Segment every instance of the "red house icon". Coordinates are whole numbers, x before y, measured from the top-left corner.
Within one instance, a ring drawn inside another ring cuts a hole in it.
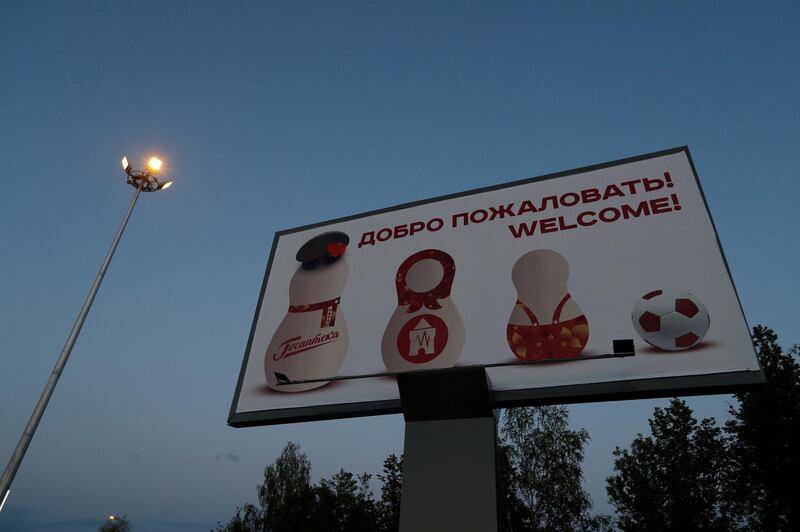
[[[435,328],[430,325],[424,318],[409,333],[409,356],[431,355],[435,354],[434,344],[436,332]]]

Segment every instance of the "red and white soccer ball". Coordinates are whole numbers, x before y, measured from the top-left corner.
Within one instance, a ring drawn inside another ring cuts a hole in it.
[[[631,316],[634,327],[641,338],[652,346],[665,350],[674,351],[691,348],[699,343],[708,331],[710,324],[710,317],[703,303],[688,292],[656,290],[644,295],[635,305]]]

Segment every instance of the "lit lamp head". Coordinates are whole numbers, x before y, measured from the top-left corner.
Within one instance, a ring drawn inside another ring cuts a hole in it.
[[[174,183],[165,177],[159,175],[161,169],[164,161],[154,156],[147,161],[147,170],[134,170],[127,157],[123,157],[121,163],[128,177],[127,182],[136,188],[146,192],[151,192],[168,188]]]

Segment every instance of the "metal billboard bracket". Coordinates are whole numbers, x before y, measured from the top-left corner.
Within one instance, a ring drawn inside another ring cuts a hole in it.
[[[467,366],[416,372],[399,373],[396,377],[406,422],[486,417],[493,417],[489,378],[485,368],[478,366]]]

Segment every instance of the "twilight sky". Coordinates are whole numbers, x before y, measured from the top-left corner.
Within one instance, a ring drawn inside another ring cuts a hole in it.
[[[773,326],[786,346],[800,342],[797,223],[800,92],[800,7],[796,2],[744,3],[540,2],[283,2],[0,2],[0,161],[5,188],[0,205],[0,467],[4,467],[49,374],[131,196],[118,162],[124,152],[135,161],[155,151],[177,183],[168,191],[142,197],[62,379],[16,479],[0,524],[1,531],[93,530],[108,513],[126,513],[140,531],[207,530],[254,496],[263,471],[289,439],[298,442],[311,459],[314,479],[345,469],[377,473],[387,453],[402,451],[403,417],[393,416],[244,429],[230,429],[225,423],[274,231],[400,203],[688,144],[692,153],[749,322]],[[588,429],[592,438],[585,462],[586,485],[598,511],[610,511],[604,489],[615,445],[627,446],[662,399],[572,406],[572,424]],[[689,399],[697,414],[725,419],[730,395]]]

